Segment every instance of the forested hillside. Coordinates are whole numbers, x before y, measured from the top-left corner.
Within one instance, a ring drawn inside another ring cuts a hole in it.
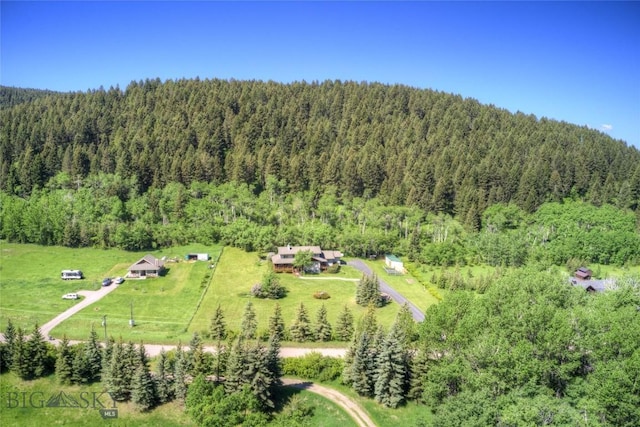
[[[162,82],[158,79],[131,83],[125,90],[115,89],[47,96],[0,111],[0,182],[4,191],[25,197],[62,171],[78,183],[90,175],[115,173],[125,180],[134,178],[141,193],[176,182],[189,186],[193,181],[219,183],[231,181],[253,185],[256,192],[265,189],[269,175],[282,182],[287,193],[309,190],[320,195],[328,185],[334,185],[337,197],[378,197],[383,204],[417,206],[430,212],[453,214],[474,224],[487,207],[498,202],[513,202],[530,213],[546,201],[560,201],[569,196],[583,198],[595,204],[614,203],[621,207],[637,209],[640,192],[640,152],[595,130],[482,105],[474,100],[435,91],[399,86],[335,81],[285,84],[258,81],[188,80]]]
[[[36,89],[28,89],[4,86],[0,86],[0,109],[9,108],[15,106],[15,105],[32,101],[36,99],[61,93],[53,91]]]
[[[0,237],[19,242],[81,246],[119,247],[131,250],[195,242],[220,242],[251,250],[270,251],[275,245],[312,243],[341,248],[354,256],[393,251],[428,264],[451,265],[472,262],[519,266],[533,260],[561,265],[573,258],[585,262],[636,264],[640,259],[640,240],[632,210],[640,211],[640,152],[591,129],[504,111],[448,94],[400,86],[331,82],[321,84],[223,81],[148,81],[131,84],[124,92],[116,89],[67,94],[52,94],[0,110],[2,210]]]

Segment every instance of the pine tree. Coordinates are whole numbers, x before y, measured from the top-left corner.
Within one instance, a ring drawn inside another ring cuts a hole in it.
[[[269,368],[269,363],[266,350],[257,340],[253,346],[247,348],[245,359],[245,369],[243,382],[249,385],[254,395],[258,400],[263,408],[274,408],[274,403],[272,397],[272,392],[273,378]]]
[[[378,354],[376,360],[376,379],[374,392],[376,401],[390,408],[395,408],[404,401],[407,391],[408,378],[407,374],[408,370],[408,357],[405,345],[405,337],[400,325],[396,322],[378,350]]]
[[[369,304],[373,304],[378,307],[382,305],[382,300],[380,297],[379,285],[377,276],[374,274],[371,276],[364,274],[358,284],[356,290],[356,304],[363,306],[368,306]]]
[[[187,392],[186,378],[187,372],[187,363],[185,355],[180,344],[179,344],[176,350],[176,355],[174,367],[174,392],[175,398],[183,402],[184,402]]]
[[[352,339],[354,328],[353,324],[354,320],[353,315],[346,304],[343,309],[338,318],[335,330],[336,339],[340,341],[349,341]]]
[[[269,343],[266,356],[267,362],[267,367],[270,374],[271,382],[271,387],[273,387],[281,384],[282,368],[282,363],[280,357],[280,341],[277,335],[272,335],[269,340]]]
[[[290,334],[292,339],[297,342],[304,342],[312,339],[313,335],[307,312],[305,307],[303,303],[301,302],[297,312],[296,320],[293,323],[290,328]]]
[[[19,326],[13,343],[13,350],[11,367],[12,371],[22,379],[31,379],[33,375],[33,370],[30,362],[27,344],[25,341],[24,332]]]
[[[271,336],[276,335],[279,341],[284,340],[285,327],[283,319],[280,305],[276,302],[274,309],[273,315],[269,319],[269,332]]]
[[[372,336],[364,330],[359,336],[355,344],[355,350],[353,354],[353,359],[348,371],[348,376],[352,387],[359,395],[369,397],[373,396],[374,387],[375,365],[375,357],[373,353],[372,342]]]
[[[202,341],[199,337],[198,333],[194,331],[193,337],[190,343],[189,360],[189,367],[188,372],[194,377],[200,374],[207,375],[209,372],[209,368],[204,350]]]
[[[416,327],[416,323],[411,312],[409,307],[407,303],[403,304],[403,305],[398,313],[396,321],[405,339],[404,345],[407,347],[417,338]]]
[[[98,340],[98,336],[95,330],[92,328],[89,339],[85,344],[85,354],[87,373],[87,381],[92,382],[100,380],[102,365],[102,350]]]
[[[108,370],[108,374],[106,378],[105,384],[107,391],[114,400],[119,401],[123,401],[128,400],[130,393],[130,382],[127,378],[127,374],[126,372],[129,368],[129,363],[125,347],[121,339],[113,345],[111,352],[110,365]]]
[[[106,383],[106,379],[110,376],[110,369],[112,358],[113,349],[115,345],[115,342],[112,336],[107,341],[103,350],[102,355],[102,361],[101,380]]]
[[[220,379],[221,359],[221,355],[222,351],[221,342],[227,337],[226,325],[223,312],[220,305],[218,305],[210,326],[211,337],[216,341],[216,378]]]
[[[60,383],[64,385],[69,385],[71,382],[73,371],[73,356],[71,348],[69,346],[69,341],[65,334],[58,348],[58,353],[57,355],[55,372]]]
[[[156,386],[158,403],[161,404],[169,402],[173,399],[173,386],[170,375],[171,371],[170,362],[163,348],[160,352],[156,370]]]
[[[331,325],[328,321],[327,316],[327,311],[324,303],[319,310],[317,316],[315,326],[315,337],[316,341],[324,341],[322,342],[330,341],[332,337],[332,329]]]
[[[36,378],[43,376],[47,370],[47,346],[42,335],[37,322],[27,343],[27,351],[29,362],[31,366],[31,374]]]
[[[242,317],[241,328],[241,336],[246,339],[254,339],[256,336],[257,327],[257,323],[255,311],[251,302],[248,302],[245,307],[245,309]]]
[[[7,326],[5,330],[5,334],[6,352],[8,361],[7,366],[11,370],[12,357],[14,349],[14,345],[16,338],[17,332],[10,318],[9,318],[7,322]]]
[[[138,358],[137,356],[138,363],[148,369],[149,365],[149,360],[148,356],[146,352],[146,348],[141,340],[139,347],[138,345]]]
[[[234,343],[230,351],[226,366],[224,388],[227,393],[234,393],[239,391],[246,382],[245,378],[246,362],[246,351],[243,340],[240,336]]]
[[[88,381],[88,370],[87,361],[85,357],[85,344],[81,343],[74,347],[73,367],[72,382],[75,384],[86,384]]]
[[[152,408],[156,402],[156,394],[153,380],[147,368],[144,364],[140,363],[135,372],[132,382],[131,398],[132,402],[139,411],[144,412]]]

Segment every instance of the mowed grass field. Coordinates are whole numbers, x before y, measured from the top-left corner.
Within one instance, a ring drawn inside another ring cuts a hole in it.
[[[17,325],[30,330],[35,322],[42,325],[78,302],[60,299],[63,294],[80,290],[97,290],[104,277],[124,276],[129,266],[149,252],[157,257],[180,258],[180,262],[166,264],[168,271],[163,277],[140,280],[127,280],[114,291],[74,315],[53,329],[51,335],[60,339],[64,334],[71,339],[85,340],[93,326],[102,338],[104,332],[102,321],[106,315],[107,335],[137,342],[173,344],[188,343],[194,332],[206,334],[218,303],[222,308],[229,331],[239,331],[244,310],[249,301],[253,304],[258,323],[258,335],[268,336],[268,323],[276,304],[280,304],[286,328],[294,322],[300,303],[304,303],[310,322],[314,322],[321,306],[325,305],[330,323],[334,326],[345,305],[352,310],[356,323],[367,310],[355,304],[356,284],[362,273],[348,266],[343,266],[338,274],[325,273],[300,277],[284,273],[276,275],[288,292],[286,297],[276,301],[253,298],[250,294],[251,287],[262,280],[271,265],[254,253],[248,253],[236,248],[207,247],[195,245],[148,252],[130,252],[113,249],[107,250],[87,248],[77,249],[3,243],[0,252],[0,328],[5,329],[8,317]],[[423,310],[437,300],[410,276],[389,276],[384,273],[381,261],[368,263],[378,274]],[[378,323],[387,327],[392,324],[400,308],[398,304],[392,303],[376,311]],[[209,269],[209,262],[184,262],[184,255],[190,252],[208,252],[217,263],[215,269]],[[86,279],[65,281],[60,279],[61,269],[81,269]],[[313,298],[313,293],[325,290],[331,299],[321,300]],[[344,343],[305,343],[305,346],[344,346]],[[135,327],[129,326],[132,308]]]
[[[42,325],[79,301],[60,299],[63,294],[80,290],[98,290],[104,277],[124,276],[129,266],[147,253],[152,253],[155,257],[183,258],[188,252],[207,252],[216,260],[221,248],[195,245],[148,252],[130,252],[113,249],[105,250],[88,248],[76,249],[30,245],[2,244],[0,262],[0,325],[4,329],[7,319],[11,318],[16,325],[30,330],[36,321]],[[127,280],[111,293],[63,322],[53,330],[51,336],[60,337],[65,334],[72,339],[86,339],[93,325],[102,337],[103,332],[102,323],[103,316],[107,315],[107,334],[116,337],[148,342],[171,342],[188,339],[188,324],[203,293],[202,280],[208,272],[208,262],[180,262],[167,264],[168,272],[164,277],[142,280]],[[82,270],[86,278],[82,280],[60,280],[60,270],[69,268]],[[130,328],[129,323],[132,304],[136,327]]]
[[[214,273],[211,285],[190,327],[190,331],[202,333],[207,332],[213,316],[218,305],[222,307],[228,330],[239,331],[244,311],[248,302],[252,303],[258,319],[258,335],[268,335],[269,318],[273,315],[276,303],[280,305],[285,326],[289,327],[295,319],[300,303],[304,304],[311,322],[313,323],[320,308],[324,304],[327,310],[328,321],[334,326],[345,305],[350,308],[356,321],[362,317],[366,309],[357,305],[355,300],[357,279],[363,277],[360,272],[348,266],[343,266],[338,274],[323,273],[317,275],[311,274],[300,278],[288,273],[276,274],[281,283],[288,291],[286,297],[278,300],[259,299],[251,297],[250,292],[252,286],[259,282],[270,267],[268,261],[260,260],[257,254],[245,252],[239,249],[226,247],[223,252],[219,263]],[[377,310],[377,321],[388,328],[393,322],[400,307],[395,302]],[[313,294],[318,291],[325,291],[331,296],[328,300],[313,299]],[[328,343],[316,343],[313,345],[326,346]],[[336,344],[344,347],[344,342]]]

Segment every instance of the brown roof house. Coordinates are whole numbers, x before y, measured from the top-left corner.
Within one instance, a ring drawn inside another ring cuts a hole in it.
[[[129,267],[128,272],[126,278],[138,278],[155,277],[159,276],[163,273],[164,269],[164,261],[158,259],[151,254],[147,254],[142,258],[138,261]]]
[[[324,250],[317,246],[287,246],[283,247],[278,247],[278,252],[271,257],[275,272],[294,272],[294,263],[296,254],[301,251],[311,251],[313,264],[306,270],[317,273],[325,270],[330,266],[340,262],[340,258],[344,255],[340,251],[332,250]]]
[[[574,274],[577,279],[584,280],[590,280],[592,277],[592,271],[589,269],[585,267],[581,267],[576,270],[575,274]]]

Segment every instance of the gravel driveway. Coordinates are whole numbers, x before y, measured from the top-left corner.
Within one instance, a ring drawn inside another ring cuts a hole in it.
[[[422,322],[425,317],[424,313],[417,307],[394,289],[382,279],[378,277],[380,291],[386,293],[391,296],[392,299],[401,305],[407,304],[414,318],[418,322]],[[360,259],[355,259],[348,262],[347,264],[368,275],[372,275],[373,271]]]

